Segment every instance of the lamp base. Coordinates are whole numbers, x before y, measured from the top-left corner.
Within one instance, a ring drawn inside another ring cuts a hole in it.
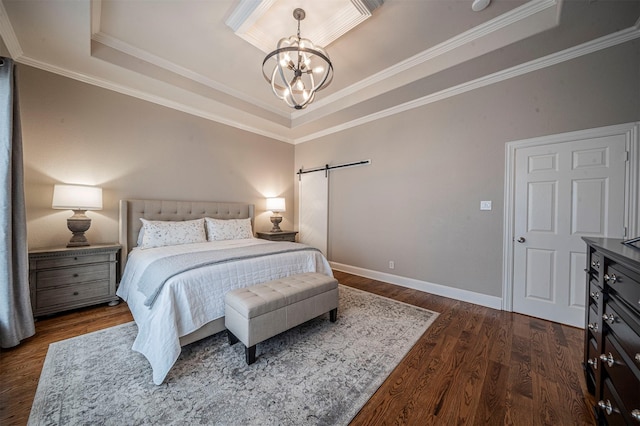
[[[73,234],[67,246],[68,247],[78,247],[89,246],[90,244],[84,234],[90,227],[91,223],[91,219],[85,215],[86,210],[74,210],[74,215],[67,219],[67,227]]]
[[[282,231],[279,226],[279,225],[282,221],[282,216],[272,216],[271,215],[270,220],[273,225],[273,226],[270,232],[282,232]]]

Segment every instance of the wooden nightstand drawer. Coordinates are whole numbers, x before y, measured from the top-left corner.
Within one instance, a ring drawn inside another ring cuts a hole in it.
[[[282,231],[280,232],[257,232],[258,239],[259,238],[271,241],[282,241],[295,242],[296,238],[297,231]]]
[[[40,259],[35,260],[35,267],[38,269],[54,268],[89,264],[90,263],[99,263],[108,262],[113,259],[111,254],[105,253],[106,254],[83,255],[79,256],[57,257],[56,258]]]
[[[37,286],[39,290],[44,288],[53,287],[99,280],[109,280],[110,274],[110,267],[109,263],[104,263],[100,264],[91,264],[86,266],[68,267],[68,268],[44,270],[36,273]]]
[[[37,309],[45,309],[57,306],[64,306],[66,307],[80,305],[84,305],[84,302],[97,298],[109,297],[112,291],[109,280],[103,280],[84,284],[55,288],[39,291],[37,297]]]

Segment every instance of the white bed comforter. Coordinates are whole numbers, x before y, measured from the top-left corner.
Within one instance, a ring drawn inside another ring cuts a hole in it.
[[[153,370],[153,382],[160,385],[178,358],[181,350],[179,338],[195,331],[209,322],[224,316],[224,295],[232,289],[245,287],[295,274],[307,272],[317,272],[332,276],[332,271],[325,257],[318,251],[300,251],[211,265],[182,273],[168,279],[151,308],[144,305],[145,296],[137,288],[137,281],[148,265],[160,257],[171,256],[180,253],[237,247],[269,243],[263,239],[248,239],[210,242],[144,249],[133,249],[129,255],[117,295],[127,302],[138,327],[138,334],[132,349],[141,353],[148,359]]]

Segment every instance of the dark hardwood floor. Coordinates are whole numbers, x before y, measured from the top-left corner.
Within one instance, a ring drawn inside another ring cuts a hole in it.
[[[336,271],[335,275],[342,284],[368,291],[438,312],[440,316],[427,331],[353,420],[352,425],[408,424],[415,425],[581,425],[596,424],[591,410],[594,398],[587,392],[581,365],[583,345],[582,330],[522,315],[494,310]],[[127,322],[133,320],[125,303],[115,307],[101,306],[79,310],[40,320],[36,324],[37,333],[17,347],[0,351],[0,425],[19,425],[26,424],[49,343]]]

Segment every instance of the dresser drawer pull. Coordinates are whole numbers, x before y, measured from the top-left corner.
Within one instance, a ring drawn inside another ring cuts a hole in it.
[[[598,330],[598,324],[596,323],[589,323],[588,326],[589,329],[595,332],[599,331]]]
[[[635,357],[635,361],[640,363],[640,353],[636,353],[634,359]]]
[[[599,298],[599,292],[592,292],[591,291],[590,296],[596,300],[600,299]]]
[[[76,292],[73,292],[74,297],[75,296],[79,295],[79,292],[75,291]]]
[[[635,420],[639,422],[640,422],[640,409],[635,409],[631,411],[631,417]]]
[[[607,363],[608,366],[612,368],[615,363],[615,361],[612,354],[610,352],[608,355],[602,354],[600,356],[600,360]]]
[[[600,263],[599,261],[595,262],[597,261],[592,261],[591,264],[592,267],[600,267]]]
[[[605,411],[607,415],[611,415],[612,412],[619,412],[618,410],[613,408],[609,399],[605,402],[606,401],[600,400],[597,404],[599,408],[600,408]]]
[[[614,324],[616,322],[616,318],[614,314],[604,314],[602,317],[604,321],[608,321],[610,324]]]
[[[587,362],[589,365],[593,367],[593,369],[597,370],[598,364],[598,358],[596,357],[592,358],[594,359],[589,359]]]
[[[609,274],[605,274],[603,278],[607,283],[612,284],[616,283],[618,281],[618,277],[614,274],[610,275]]]

